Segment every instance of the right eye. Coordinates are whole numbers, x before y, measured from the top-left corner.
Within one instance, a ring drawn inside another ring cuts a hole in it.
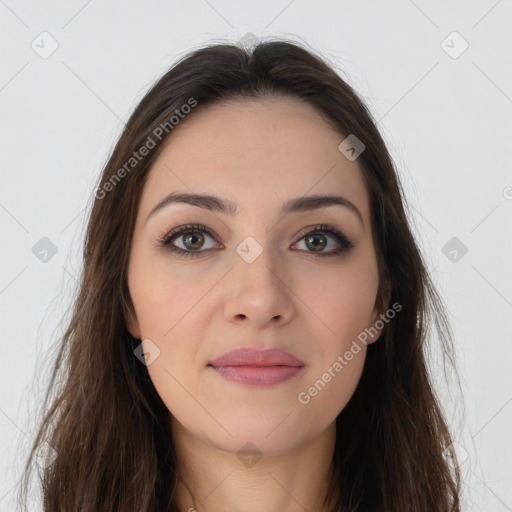
[[[169,250],[184,256],[190,256],[206,251],[198,249],[204,248],[203,247],[205,236],[213,239],[213,236],[208,229],[201,225],[187,225],[175,229],[169,233],[162,239],[160,240],[160,244],[164,246]],[[183,247],[176,246],[173,242],[176,240],[180,241]],[[211,249],[217,246],[214,244],[205,249]]]

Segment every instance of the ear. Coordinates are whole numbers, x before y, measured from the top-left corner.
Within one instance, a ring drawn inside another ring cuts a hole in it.
[[[374,305],[374,309],[372,313],[369,325],[365,331],[368,336],[367,341],[368,344],[372,344],[380,338],[387,324],[394,315],[388,318],[388,312],[390,308],[392,293],[394,287],[392,281],[387,277],[379,280],[379,285]],[[394,304],[392,312],[394,313]],[[401,308],[397,310],[400,311]]]
[[[372,313],[371,319],[366,331],[368,335],[367,344],[371,344],[375,342],[380,338],[386,324],[388,320],[389,321],[384,313],[388,308],[382,305],[382,301],[378,299],[376,301],[375,307]]]
[[[135,338],[136,339],[141,339],[139,324],[136,318],[136,314],[132,311],[131,307],[127,315],[126,326],[127,324],[127,329],[131,336]]]

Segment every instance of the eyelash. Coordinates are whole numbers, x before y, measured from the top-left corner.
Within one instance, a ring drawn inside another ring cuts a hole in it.
[[[339,255],[354,247],[354,243],[342,233],[333,227],[325,224],[321,224],[307,229],[306,233],[301,231],[300,236],[296,243],[311,234],[326,233],[332,235],[342,247],[333,251],[316,253],[312,251],[305,251],[316,257],[326,257]],[[213,238],[215,238],[213,234],[208,229],[201,225],[194,224],[190,224],[175,229],[158,240],[159,244],[168,250],[181,256],[195,256],[209,250],[187,251],[175,246],[171,242],[179,236],[199,231],[207,234]]]

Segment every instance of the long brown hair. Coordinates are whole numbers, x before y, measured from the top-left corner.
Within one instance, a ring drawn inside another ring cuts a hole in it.
[[[288,95],[308,102],[343,135],[355,134],[365,147],[358,159],[370,194],[371,221],[380,277],[378,298],[382,307],[397,302],[403,309],[386,325],[379,341],[368,346],[364,370],[354,395],[337,417],[337,439],[331,467],[334,476],[326,502],[338,490],[341,497],[336,508],[344,512],[380,511],[459,512],[460,479],[450,434],[429,376],[426,354],[429,326],[434,323],[446,357],[453,362],[453,341],[443,302],[431,280],[406,217],[400,182],[386,146],[366,105],[325,60],[299,44],[282,41],[266,41],[251,49],[233,44],[213,44],[187,54],[152,86],[132,113],[100,176],[89,218],[83,254],[83,267],[71,319],[61,339],[45,399],[43,416],[25,468],[18,504],[24,502],[35,453],[45,440],[55,452],[52,463],[38,469],[45,512],[178,511],[173,495],[177,479],[177,460],[168,421],[169,412],[153,386],[145,365],[133,354],[140,342],[127,333],[127,317],[134,312],[127,284],[127,265],[139,200],[148,173],[175,125],[206,106],[222,100]]]

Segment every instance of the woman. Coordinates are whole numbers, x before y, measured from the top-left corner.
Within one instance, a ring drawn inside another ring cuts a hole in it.
[[[431,281],[405,216],[399,182],[388,151],[366,107],[351,88],[324,61],[296,43],[265,42],[250,50],[225,43],[193,51],[160,78],[135,109],[102,173],[88,225],[82,278],[72,320],[63,338],[51,385],[60,370],[65,372],[61,388],[49,408],[33,446],[33,455],[42,445],[50,448],[41,467],[45,511],[329,511],[459,511],[460,483],[451,438],[429,378],[424,355],[429,321],[434,320],[447,355],[451,358],[451,336],[441,301]]]

